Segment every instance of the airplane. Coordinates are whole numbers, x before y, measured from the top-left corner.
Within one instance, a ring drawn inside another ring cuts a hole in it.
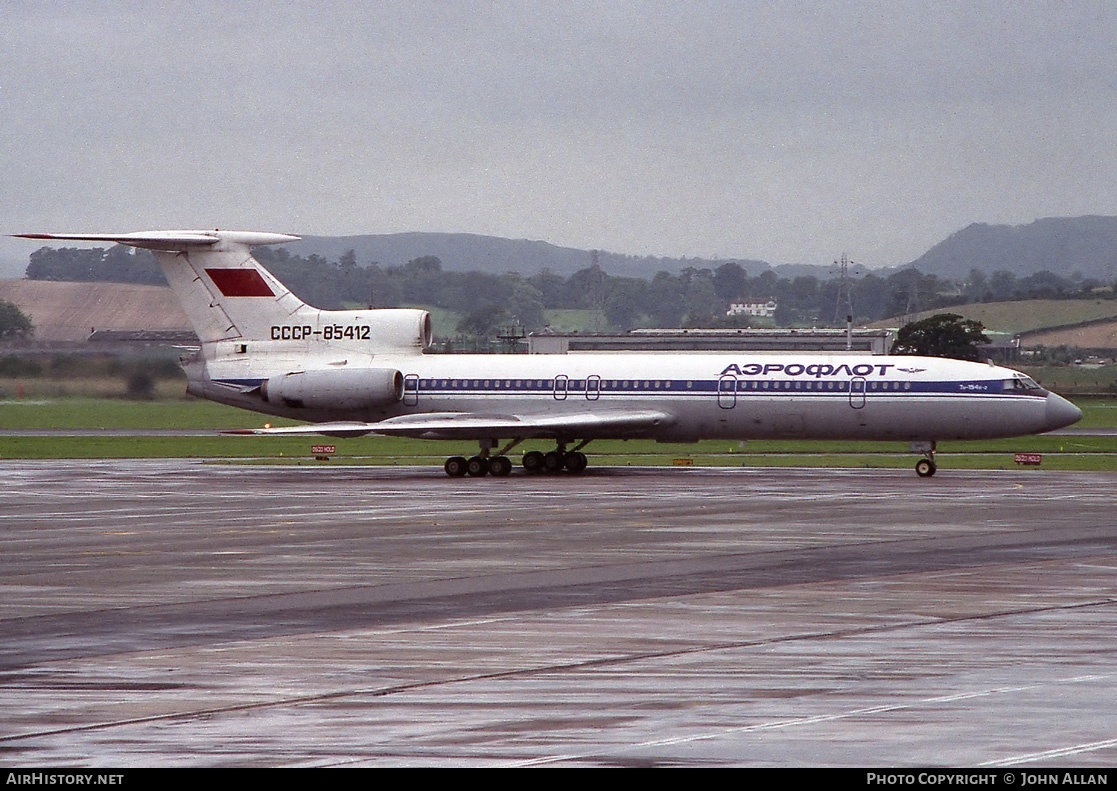
[[[307,421],[310,425],[234,430],[251,434],[318,434],[334,437],[377,435],[478,442],[478,454],[448,457],[443,468],[450,477],[508,477],[514,466],[507,454],[522,443],[543,440],[555,448],[523,452],[522,467],[527,473],[582,473],[589,461],[582,449],[598,439],[641,439],[685,443],[708,439],[905,440],[921,457],[914,468],[921,478],[935,475],[937,441],[1018,437],[1046,432],[1076,423],[1083,413],[1073,404],[1021,373],[995,364],[912,356],[871,356],[862,354],[709,352],[692,354],[631,352],[548,355],[427,354],[433,332],[428,312],[417,309],[322,310],[305,304],[251,256],[252,246],[296,242],[297,236],[259,232],[204,230],[101,234],[16,234],[27,239],[116,243],[152,250],[201,340],[200,348],[181,358],[191,395],[261,413]]]

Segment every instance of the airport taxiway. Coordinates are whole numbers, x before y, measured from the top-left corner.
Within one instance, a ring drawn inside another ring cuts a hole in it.
[[[924,481],[908,470],[592,468],[585,476],[447,480],[439,468],[259,467],[160,460],[0,462],[0,762],[7,766],[772,765],[1107,767],[1117,763],[1117,647],[1117,532],[1112,475],[1035,470],[951,471]]]

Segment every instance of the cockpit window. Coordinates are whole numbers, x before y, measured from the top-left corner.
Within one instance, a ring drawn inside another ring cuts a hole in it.
[[[1040,385],[1028,376],[1022,375],[1003,381],[1004,391],[1018,392],[1037,391],[1043,389]]]

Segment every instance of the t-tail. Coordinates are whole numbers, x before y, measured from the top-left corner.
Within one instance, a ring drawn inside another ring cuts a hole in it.
[[[251,246],[297,242],[299,237],[285,234],[218,230],[212,231],[158,231],[123,234],[18,234],[22,238],[70,241],[112,242],[153,251],[202,343],[261,341],[299,342],[301,346],[361,340],[360,352],[421,352],[430,342],[430,321],[426,311],[399,309],[348,311],[324,311],[305,304],[250,255]]]
[[[422,354],[433,338],[429,313],[412,309],[322,310],[304,303],[251,255],[252,246],[296,242],[299,237],[284,234],[217,230],[212,231],[157,231],[121,234],[19,234],[24,238],[58,241],[83,241],[115,243],[152,250],[202,344],[198,355],[182,360],[189,379],[189,393],[261,411],[271,411],[264,404],[279,400],[267,391],[284,389],[283,401],[303,402],[302,393],[315,391],[309,386],[327,374],[334,388],[352,377],[357,388],[366,388],[370,375],[391,372],[390,401],[403,391],[393,367],[381,369],[380,358]]]

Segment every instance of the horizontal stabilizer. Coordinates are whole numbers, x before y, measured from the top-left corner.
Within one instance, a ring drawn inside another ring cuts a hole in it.
[[[177,251],[216,245],[221,242],[250,246],[296,242],[300,237],[285,234],[238,231],[206,231],[182,230],[178,231],[152,231],[121,234],[77,234],[73,233],[57,234],[40,233],[30,234],[14,234],[13,237],[42,240],[105,242],[156,250]]]

